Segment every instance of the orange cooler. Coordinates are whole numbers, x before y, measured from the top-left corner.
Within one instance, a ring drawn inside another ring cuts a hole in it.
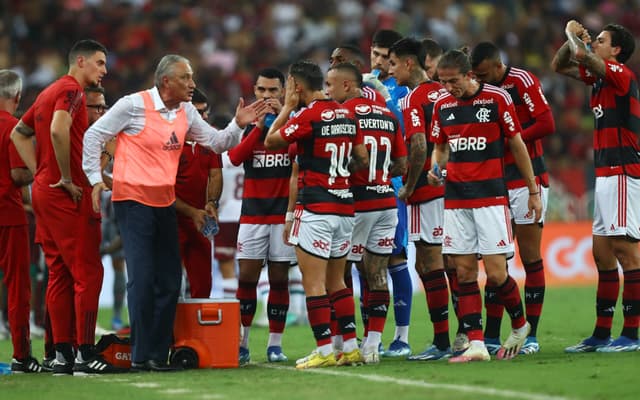
[[[240,309],[238,300],[230,299],[179,299],[174,327],[174,343],[171,354],[171,362],[186,368],[237,368],[239,364],[240,320]]]

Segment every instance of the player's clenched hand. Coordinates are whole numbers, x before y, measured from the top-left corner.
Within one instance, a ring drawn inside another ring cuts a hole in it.
[[[191,217],[197,230],[201,231],[204,226],[205,222],[205,216],[207,215],[207,211],[206,211],[202,209],[195,209],[192,214]]]
[[[100,204],[101,196],[101,192],[105,190],[109,190],[107,186],[102,182],[99,182],[93,186],[92,193],[91,192],[92,205],[94,212],[99,213],[101,210]]]

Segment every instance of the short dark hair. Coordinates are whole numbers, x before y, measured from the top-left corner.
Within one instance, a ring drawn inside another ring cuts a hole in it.
[[[490,42],[481,42],[476,45],[471,52],[469,57],[472,68],[476,68],[479,64],[486,60],[496,61],[501,62],[500,49],[494,44]]]
[[[89,93],[94,93],[105,94],[105,90],[104,87],[95,85],[89,85],[84,88],[84,92]]]
[[[453,49],[446,52],[442,57],[438,63],[437,68],[438,69],[456,68],[459,69],[460,73],[465,74],[471,70],[471,66],[468,55],[464,52],[460,50]]]
[[[431,38],[426,38],[421,41],[423,49],[426,56],[428,56],[433,59],[443,54],[443,49],[438,42]]]
[[[259,71],[256,75],[256,79],[261,76],[268,79],[278,79],[283,87],[285,86],[285,78],[283,73],[279,70],[278,69],[269,67],[270,68],[265,68]]]
[[[308,89],[315,91],[321,90],[323,89],[324,79],[323,73],[318,65],[309,60],[302,60],[293,63],[289,69],[289,74],[297,79],[301,79],[307,85]]]
[[[69,53],[68,58],[69,65],[73,65],[75,61],[76,57],[80,55],[89,57],[98,52],[103,52],[106,56],[107,52],[106,47],[100,43],[94,40],[89,39],[85,39],[79,41],[74,44]]]
[[[360,71],[354,64],[348,62],[344,62],[335,65],[329,68],[329,71],[334,70],[338,70],[342,72],[346,72],[352,75],[353,80],[356,81],[358,87],[362,87],[363,83],[362,73]]]
[[[397,41],[389,48],[389,54],[394,53],[398,58],[412,57],[418,64],[421,68],[426,70],[426,66],[424,64],[426,54],[423,47],[421,42],[414,38],[408,38],[404,38]]]
[[[623,26],[616,24],[608,24],[604,26],[603,31],[606,31],[610,32],[611,40],[611,46],[622,48],[616,58],[618,62],[625,63],[632,55],[635,49],[635,41],[633,35]]]
[[[361,49],[356,45],[349,43],[344,43],[337,46],[336,47],[336,48],[343,49],[347,50],[355,56],[353,57],[364,57],[364,55]]]
[[[402,38],[401,34],[393,30],[384,29],[376,32],[375,33],[372,39],[372,46],[375,46],[383,48],[389,48],[396,42]]]
[[[208,98],[207,97],[204,92],[196,87],[193,93],[191,102],[194,103],[204,103],[209,104]]]

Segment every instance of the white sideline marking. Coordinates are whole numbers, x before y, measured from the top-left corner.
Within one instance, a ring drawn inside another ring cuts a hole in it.
[[[402,386],[410,386],[423,388],[451,390],[452,391],[501,397],[531,400],[569,400],[570,398],[566,397],[509,390],[505,390],[472,385],[437,383],[431,383],[423,381],[397,378],[383,375],[354,373],[348,372],[343,369],[329,369],[322,368],[318,369],[309,369],[302,371],[312,373],[343,377],[346,376],[376,382],[396,384]],[[290,367],[262,364],[258,364],[259,367],[286,370],[295,370],[295,367]]]
[[[131,383],[132,386],[140,388],[156,388],[160,387],[160,384],[159,383],[151,382],[138,382],[136,383]]]
[[[174,389],[168,389],[160,391],[158,392],[161,393],[173,395],[182,394],[188,394],[193,392],[189,389],[183,388],[176,388]]]
[[[205,395],[201,395],[199,398],[203,400],[217,400],[225,398],[225,396],[221,394],[203,394]]]

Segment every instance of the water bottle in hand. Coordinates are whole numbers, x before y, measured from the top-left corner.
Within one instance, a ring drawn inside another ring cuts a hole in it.
[[[202,229],[201,228],[201,233],[210,240],[213,240],[213,237],[217,234],[219,230],[219,226],[216,220],[208,215],[206,215],[205,218],[205,222]]]

